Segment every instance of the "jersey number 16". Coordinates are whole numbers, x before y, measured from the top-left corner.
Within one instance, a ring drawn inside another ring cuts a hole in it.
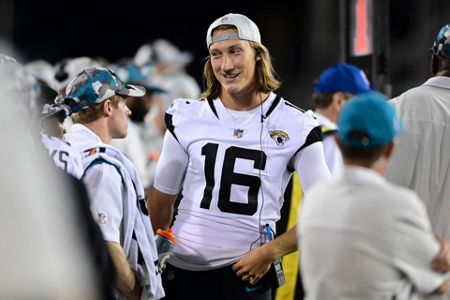
[[[267,157],[265,153],[259,150],[249,149],[233,146],[226,149],[224,159],[219,189],[218,208],[223,212],[247,215],[252,215],[257,212],[258,202],[258,194],[261,184],[261,180],[259,176],[237,173],[234,172],[234,168],[237,158],[251,160],[253,161],[253,168],[264,171]],[[205,161],[204,170],[206,183],[200,207],[205,209],[209,209],[211,204],[213,190],[215,186],[214,172],[219,144],[213,143],[208,143],[202,147],[201,154],[205,156]],[[235,202],[230,199],[232,184],[248,187],[248,199],[247,203]]]

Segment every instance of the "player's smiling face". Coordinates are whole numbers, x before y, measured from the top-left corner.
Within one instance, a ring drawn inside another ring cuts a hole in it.
[[[255,87],[255,77],[256,51],[251,46],[249,41],[238,39],[229,39],[215,42],[211,45],[209,50],[211,59],[212,66],[215,76],[222,86],[222,91],[231,95],[245,94],[253,91]],[[217,30],[212,36],[227,35],[237,33],[237,29],[227,29],[225,30]]]

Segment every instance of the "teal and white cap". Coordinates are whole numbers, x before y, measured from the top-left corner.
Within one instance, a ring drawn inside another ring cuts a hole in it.
[[[239,14],[230,13],[226,15],[219,18],[212,23],[208,28],[206,40],[207,44],[207,48],[209,49],[212,43],[219,41],[231,39],[241,39],[261,43],[261,39],[260,32],[256,24],[250,19],[243,15]],[[224,35],[212,36],[214,29],[222,25],[231,25],[236,27],[239,33],[233,34],[226,34]]]
[[[66,97],[64,102],[69,106],[72,112],[77,112],[86,108],[102,102],[114,95],[140,97],[145,94],[145,88],[140,86],[128,84],[124,83],[116,74],[109,69],[101,67],[91,67],[85,69],[76,76],[68,85],[66,89]]]
[[[444,58],[449,59],[450,59],[450,23],[442,27],[438,33],[434,41],[433,46],[429,49],[432,54],[438,55]]]
[[[352,148],[370,148],[383,146],[393,141],[395,137],[404,131],[404,126],[397,113],[394,107],[390,104],[385,96],[377,92],[370,92],[361,94],[350,99],[340,112],[337,123],[338,129],[338,138],[342,144]]]

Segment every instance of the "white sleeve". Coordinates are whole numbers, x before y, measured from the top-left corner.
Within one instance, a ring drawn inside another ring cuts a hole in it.
[[[88,169],[83,179],[87,189],[90,200],[90,208],[94,218],[102,232],[104,240],[116,242],[120,244],[120,231],[123,214],[123,203],[122,199],[123,195],[122,190],[122,179],[115,167],[106,163],[102,163],[93,166]]]
[[[70,146],[71,151],[70,151],[69,155],[70,157],[70,161],[67,172],[72,175],[78,179],[82,179],[81,178],[84,172],[84,169],[82,165],[82,159],[80,153]]]
[[[334,135],[331,135],[323,138],[323,145],[325,152],[325,156],[326,162],[332,174],[336,174],[336,173],[340,172],[343,166],[343,160],[341,152],[337,145],[336,141],[335,140]]]
[[[299,177],[302,187],[303,191],[307,191],[313,184],[320,180],[328,178],[331,176],[325,159],[323,146],[322,142],[315,142],[300,151],[294,158],[294,165],[295,169],[298,173]]]
[[[188,156],[182,147],[170,132],[166,131],[164,138],[162,150],[156,169],[156,173],[154,183],[154,187],[161,192],[171,195],[175,195],[179,192],[184,176],[188,162]]]
[[[448,274],[435,272],[431,268],[432,260],[439,254],[440,245],[434,236],[425,206],[421,200],[415,195],[408,199],[408,205],[401,206],[402,212],[398,208],[399,213],[397,217],[398,221],[392,231],[391,239],[398,254],[393,257],[394,264],[411,280],[418,291],[425,294],[431,293],[443,283],[448,278]]]

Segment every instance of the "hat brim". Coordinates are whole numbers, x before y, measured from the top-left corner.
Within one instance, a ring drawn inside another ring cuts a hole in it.
[[[69,115],[69,111],[64,106],[60,105],[52,104],[50,105],[46,104],[48,105],[44,105],[41,112],[41,118],[44,119],[50,118],[50,117],[62,114],[64,114],[64,117]]]
[[[144,87],[130,84],[126,84],[124,88],[121,90],[116,92],[116,94],[123,96],[134,97],[140,97],[144,96],[146,91]]]

